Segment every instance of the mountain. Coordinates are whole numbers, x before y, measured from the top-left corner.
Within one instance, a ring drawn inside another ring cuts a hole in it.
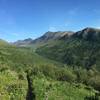
[[[95,66],[100,69],[99,64],[100,66],[100,29],[90,28],[86,28],[80,31],[76,32],[69,37],[65,35],[66,36],[61,37],[58,41],[58,43],[56,40],[56,43],[51,45],[49,44],[45,46],[43,46],[37,49],[36,51],[37,53],[50,59],[52,59],[66,64],[74,66],[81,66],[87,68],[87,69],[93,67],[91,66]]]
[[[19,40],[11,44],[13,44],[17,46],[25,46],[31,43],[33,41],[31,40],[33,39],[29,38],[24,40]]]
[[[94,67],[100,66],[100,44],[98,39],[92,39],[96,41],[93,41],[88,38],[84,38],[83,36],[85,32],[83,33],[82,34],[83,29],[81,32],[78,32],[70,34],[70,32],[66,33],[60,33],[60,32],[53,34],[55,33],[46,34],[45,38],[42,40],[41,38],[42,43],[47,43],[49,44],[37,48],[36,53],[33,48],[27,47],[21,47],[10,45],[6,42],[0,39],[0,80],[2,80],[0,83],[0,99],[3,100],[37,100],[46,100],[44,99],[53,100],[70,100],[68,99],[77,100],[99,100],[100,96],[100,71]],[[18,41],[25,45],[30,45],[33,40],[31,39],[26,39],[22,41]],[[98,34],[96,38],[98,38],[99,34],[99,30],[95,32],[90,34]],[[90,67],[94,65],[93,69],[87,70],[86,68]],[[90,33],[86,29],[86,34]],[[39,41],[36,42],[39,43]],[[49,60],[52,59],[54,60]]]
[[[46,42],[54,40],[57,40],[66,35],[70,36],[70,35],[74,33],[75,32],[67,31],[69,32],[65,31],[65,32],[60,31],[56,32],[51,32],[49,31],[44,34],[44,35],[37,39],[32,41],[31,43],[37,43],[42,42]]]
[[[15,42],[14,44],[18,46],[31,46],[36,48],[36,52],[41,55],[53,60],[60,61],[58,62],[64,63],[69,65],[80,66],[87,68],[90,68],[96,64],[96,65],[100,70],[99,66],[100,62],[99,64],[100,58],[99,59],[100,54],[100,29],[90,28],[88,27],[80,31],[76,32],[67,31],[63,32],[62,31],[54,32],[47,32],[42,36],[41,37],[34,40],[30,39],[27,39],[20,41]]]
[[[80,37],[78,38],[84,39],[90,41],[88,40],[93,41],[100,41],[100,29],[90,28],[86,28],[81,31],[77,32],[72,36]]]
[[[56,32],[51,32],[49,31],[47,32],[42,36],[34,40],[33,40],[29,38],[30,39],[21,40],[17,41],[14,43],[12,44],[19,46],[23,46],[32,45],[30,46],[38,45],[38,46],[46,44],[51,41],[56,40],[58,40],[62,37],[66,35],[69,36],[73,34],[75,32],[67,31],[69,32],[65,31],[65,32],[60,31]]]

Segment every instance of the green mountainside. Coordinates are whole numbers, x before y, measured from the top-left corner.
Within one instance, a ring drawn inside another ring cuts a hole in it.
[[[58,40],[58,43],[57,40],[55,45],[55,43],[50,45],[43,46],[39,48],[38,48],[36,52],[39,53],[39,54],[51,59],[67,64],[73,66],[80,66],[84,67],[88,69],[92,67],[92,66],[96,66],[99,70],[100,68],[100,30],[91,28],[87,28],[83,30],[78,32],[74,33],[72,36],[68,37],[65,36],[61,38],[62,39]]]
[[[34,42],[31,46],[29,42],[32,39],[26,39],[24,42],[28,41],[29,44],[23,46],[10,44],[2,40],[0,42],[0,81],[0,100],[100,100],[100,72],[99,68],[100,64],[99,62],[100,60],[100,56],[99,58],[100,52],[99,42],[100,31],[97,29],[89,28],[84,29],[84,30],[74,33],[68,35],[68,33],[66,34],[60,35],[64,32],[61,32],[49,33],[49,38],[47,34],[41,43],[40,38],[36,40],[39,44],[37,49],[35,48],[34,50]],[[44,41],[46,41],[46,44],[43,42]],[[22,40],[21,43],[23,43]]]

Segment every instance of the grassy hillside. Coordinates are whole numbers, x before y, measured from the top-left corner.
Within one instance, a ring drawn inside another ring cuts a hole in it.
[[[44,58],[35,53],[33,49],[29,48],[23,48],[12,46],[1,46],[0,49],[0,61],[1,65],[5,66],[6,65],[11,66],[11,68],[16,69],[20,68],[18,69],[28,68],[26,67],[31,66],[32,67],[34,65],[44,65],[49,64],[53,65],[54,63],[54,65],[59,64],[57,62],[47,59]]]
[[[34,100],[34,99],[28,99],[27,99],[31,93],[31,98],[32,98],[32,95],[35,95],[36,99],[35,97],[36,100],[43,100],[46,98],[48,98],[50,100],[54,100],[58,99],[61,100],[63,96],[63,99],[66,100],[69,98],[73,98],[72,99],[76,98],[79,99],[81,97],[82,100],[84,100],[84,97],[89,96],[90,96],[90,92],[92,96],[95,95],[96,92],[93,90],[89,90],[85,89],[85,86],[80,87],[82,88],[77,88],[74,84],[68,83],[76,80],[76,76],[72,70],[68,70],[65,68],[63,69],[59,67],[62,66],[58,63],[48,59],[46,59],[34,53],[33,49],[27,48],[20,48],[12,46],[1,46],[0,49],[0,80],[2,80],[0,83],[0,98],[3,100]],[[27,74],[30,76],[29,77],[31,82],[29,82],[28,83]],[[70,95],[68,91],[70,90],[71,95]],[[28,87],[31,85],[32,89]],[[75,95],[78,93],[82,93],[81,94]],[[28,73],[30,72],[32,72],[29,74]],[[27,70],[29,72],[27,73]],[[70,89],[69,87],[70,85]]]

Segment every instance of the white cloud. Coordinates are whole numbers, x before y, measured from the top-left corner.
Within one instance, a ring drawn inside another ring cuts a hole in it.
[[[48,30],[53,32],[57,31],[56,27],[52,26],[50,26]]]

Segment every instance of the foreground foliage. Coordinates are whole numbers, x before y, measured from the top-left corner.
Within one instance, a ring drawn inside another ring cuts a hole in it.
[[[8,46],[1,46],[0,49],[0,95],[0,99],[3,100],[29,100],[29,95],[31,98],[30,100],[32,100],[32,97],[33,97],[37,100],[47,100],[45,99],[52,100],[88,100],[87,98],[95,97],[99,92],[100,87],[100,83],[99,79],[100,73],[94,68],[90,70],[87,70],[81,67],[76,67],[65,65],[61,63],[55,62],[57,61],[50,60],[36,54],[32,48],[22,48],[6,45]],[[99,98],[99,94],[97,97]]]

